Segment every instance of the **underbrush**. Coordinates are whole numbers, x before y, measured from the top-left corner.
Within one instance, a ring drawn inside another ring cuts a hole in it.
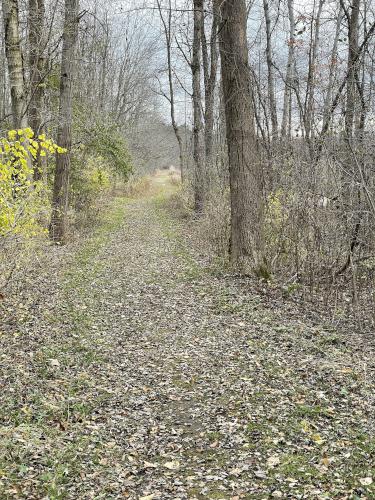
[[[176,190],[165,200],[165,206],[175,215],[180,218],[185,219],[191,219],[194,213],[193,211],[192,196],[191,191],[187,188],[183,187]],[[180,182],[176,185],[180,186]]]
[[[206,205],[206,208],[201,221],[200,228],[200,238],[206,248],[208,248],[211,253],[227,262],[229,257],[230,227],[230,205],[229,190],[224,190],[216,189],[211,195]]]
[[[11,281],[16,282],[24,279],[26,271],[31,265],[38,264],[39,257],[43,250],[49,243],[48,238],[43,234],[30,238],[25,238],[21,236],[10,236],[0,238],[0,297],[1,291],[5,291]]]
[[[22,276],[49,244],[48,233],[51,214],[52,193],[55,165],[55,155],[66,152],[44,134],[36,136],[30,128],[8,131],[0,140],[0,291],[5,289],[11,280],[15,280]],[[85,128],[76,130],[81,139],[71,153],[70,181],[68,219],[68,241],[76,238],[77,233],[86,232],[97,224],[98,220],[107,207],[115,185],[126,183],[132,168],[132,161],[123,137],[113,126],[96,123],[88,135]]]
[[[169,174],[169,181],[172,186],[176,186],[180,187],[181,185],[181,174],[176,171],[170,171]]]
[[[287,177],[269,192],[265,200],[265,257],[270,270],[269,287],[281,299],[307,305],[322,314],[324,310],[339,324],[356,321],[358,328],[371,329],[375,323],[375,296],[373,289],[375,278],[375,256],[372,251],[375,246],[371,217],[364,201],[359,204],[356,189],[335,198],[337,177],[325,173],[316,187],[317,193],[326,193],[327,196],[307,192],[302,182],[297,182],[297,177]],[[197,222],[194,229],[203,252],[216,267],[219,262],[222,269],[228,269],[230,241],[230,202],[228,189],[222,186],[214,188],[206,204],[204,214],[196,220],[192,208],[193,194],[184,188],[169,200],[170,209],[179,217],[193,219]]]
[[[29,261],[37,258],[39,247],[45,243],[50,212],[50,190],[46,179],[41,176],[40,167],[43,159],[55,154],[65,153],[65,151],[44,135],[35,136],[30,128],[10,130],[5,137],[0,138],[0,290],[4,288],[11,280],[22,274]]]
[[[153,188],[151,177],[148,175],[142,177],[138,177],[134,176],[130,178],[124,187],[124,192],[125,196],[132,198],[136,198],[141,196],[145,196],[150,194]]]

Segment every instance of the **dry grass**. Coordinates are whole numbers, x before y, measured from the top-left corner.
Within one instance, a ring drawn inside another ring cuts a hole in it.
[[[124,192],[126,196],[132,198],[136,198],[150,194],[153,187],[152,181],[150,176],[145,176],[143,177],[132,177],[124,187]]]
[[[230,234],[230,212],[229,191],[224,192],[218,190],[212,194],[206,206],[206,209],[200,225],[200,238],[204,246],[210,250],[215,255],[222,258],[227,259],[228,257]]]
[[[177,186],[181,186],[181,175],[179,172],[175,171],[170,171],[169,174],[169,181],[172,185]]]
[[[186,219],[190,219],[193,215],[192,196],[190,191],[185,188],[176,190],[166,201],[165,204],[168,209],[172,212],[179,218]],[[172,183],[173,186],[173,180]]]

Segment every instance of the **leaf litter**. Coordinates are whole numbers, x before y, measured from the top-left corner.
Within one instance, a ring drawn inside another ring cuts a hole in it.
[[[233,499],[274,498],[313,499],[336,498],[374,498],[375,450],[374,421],[374,340],[346,331],[335,331],[303,314],[295,305],[278,301],[248,280],[212,271],[195,242],[195,225],[180,221],[157,199],[117,200],[105,224],[82,245],[68,251],[51,249],[44,266],[18,295],[9,290],[1,303],[3,317],[14,319],[1,322],[0,404],[0,498],[55,499],[188,499],[215,498]],[[22,318],[17,320],[17,303],[22,304]],[[341,342],[328,342],[333,333]]]

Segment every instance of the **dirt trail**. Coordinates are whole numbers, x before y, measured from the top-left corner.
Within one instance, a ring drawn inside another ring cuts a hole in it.
[[[189,230],[171,215],[165,205],[165,192],[148,199],[117,200],[102,227],[74,255],[55,284],[50,276],[51,297],[16,334],[0,336],[3,353],[0,374],[3,385],[0,414],[0,498],[96,499],[293,498],[375,498],[374,376],[374,354],[370,346],[363,347],[324,325],[311,324],[288,306],[272,307],[243,280],[219,276],[204,267],[189,240]],[[170,186],[158,180],[168,197]]]

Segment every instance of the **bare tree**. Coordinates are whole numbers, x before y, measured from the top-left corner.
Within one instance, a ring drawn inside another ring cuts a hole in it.
[[[267,60],[268,80],[268,95],[270,110],[272,130],[272,138],[277,140],[278,134],[278,124],[277,109],[275,93],[275,84],[274,69],[272,53],[272,41],[271,22],[269,10],[269,0],[263,0],[263,6],[265,18],[266,30],[266,56]]]
[[[5,120],[7,114],[8,100],[8,90],[6,70],[0,72],[0,121]],[[7,63],[5,52],[5,41],[3,35],[0,40],[0,62],[1,66],[6,69]]]
[[[179,148],[180,169],[181,171],[182,182],[184,182],[185,175],[183,146],[182,137],[176,120],[175,103],[175,97],[172,64],[172,49],[171,45],[172,41],[172,11],[171,0],[169,0],[167,20],[163,16],[162,8],[160,0],[157,0],[157,4],[160,17],[163,27],[164,35],[166,43],[167,67],[168,72],[169,96],[164,96],[168,99],[170,106],[170,113],[172,125]]]
[[[323,115],[323,124],[329,121],[330,117],[330,108],[332,104],[333,85],[336,74],[337,76],[338,56],[338,46],[341,28],[342,20],[342,7],[340,3],[337,11],[336,18],[335,33],[331,52],[329,69],[329,73],[326,92],[324,100]]]
[[[217,39],[218,17],[218,9],[215,2],[213,5],[211,31],[209,42],[209,50],[205,30],[205,24],[203,20],[202,25],[202,59],[204,75],[205,96],[204,103],[205,104],[204,115],[205,156],[207,182],[210,182],[210,177],[212,176],[213,160],[214,121],[215,111],[215,95],[218,66],[218,48]],[[206,187],[209,191],[209,186]]]
[[[19,11],[18,0],[2,0],[5,45],[5,49],[8,65],[10,88],[13,124],[14,128],[23,128],[27,126],[26,105],[26,98],[24,76],[23,60],[20,43],[19,22]]]
[[[294,0],[287,0],[288,9],[289,25],[288,54],[287,70],[286,71],[285,84],[283,108],[282,124],[281,129],[281,137],[286,138],[290,133],[292,108],[292,91],[295,84],[295,27],[294,4]]]
[[[29,0],[29,27],[28,36],[29,48],[30,96],[28,108],[29,123],[36,136],[42,132],[42,115],[44,90],[43,85],[44,57],[43,59],[44,41],[44,23],[45,9],[44,0]],[[34,177],[37,181],[41,176],[42,157],[38,154],[34,171]]]
[[[305,110],[304,114],[305,118],[305,131],[307,140],[311,149],[311,158],[315,157],[312,150],[313,146],[312,140],[314,135],[314,118],[315,102],[314,102],[316,86],[317,60],[317,55],[320,38],[320,27],[322,10],[325,0],[319,0],[316,18],[313,11],[311,27],[311,36],[309,54],[309,63],[306,94],[305,105]],[[313,29],[315,19],[315,31]]]
[[[250,85],[246,26],[247,20],[245,0],[217,0],[220,7],[221,17],[221,24],[219,29],[220,39],[221,68],[224,94],[230,178],[231,206],[231,232],[230,253],[233,264],[243,273],[265,273],[263,224],[264,213],[262,171],[258,150],[254,121],[254,112]]]
[[[57,141],[60,146],[66,149],[65,153],[56,155],[56,166],[53,191],[52,210],[50,229],[50,236],[56,242],[63,243],[66,235],[66,217],[68,205],[70,162],[72,135],[71,127],[72,125],[72,90],[75,62],[75,50],[77,42],[79,17],[78,19],[79,0],[65,0],[65,13],[63,39],[61,67],[60,82],[60,98],[59,121]]]
[[[193,102],[193,147],[194,169],[194,204],[196,213],[202,213],[204,206],[204,200],[206,192],[205,165],[204,154],[202,131],[203,130],[202,115],[201,75],[201,41],[203,22],[203,0],[194,0],[194,24],[193,47],[193,53],[191,66],[192,74]]]
[[[344,11],[346,15],[348,23],[348,34],[349,44],[348,49],[347,78],[346,114],[345,115],[345,129],[347,138],[351,138],[353,134],[355,113],[356,109],[356,104],[358,100],[358,90],[357,86],[358,78],[358,69],[359,59],[358,55],[359,51],[359,17],[361,2],[361,0],[352,0],[350,7],[350,13],[346,8]],[[341,5],[343,5],[343,0],[341,0]]]

